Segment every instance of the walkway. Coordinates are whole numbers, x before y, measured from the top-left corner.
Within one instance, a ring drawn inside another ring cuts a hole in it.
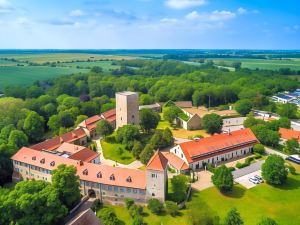
[[[134,169],[138,169],[144,166],[140,161],[136,160],[133,162],[127,165],[119,163],[115,161],[109,159],[105,159],[104,156],[103,151],[100,140],[102,139],[100,138],[96,138],[98,139],[93,139],[96,143],[97,146],[97,150],[100,155],[100,160],[101,164],[112,166],[115,166],[125,168]]]
[[[213,186],[213,184],[211,180],[212,173],[208,171],[199,171],[198,173],[197,171],[198,180],[195,182],[191,184],[192,188],[200,191],[208,188]]]
[[[267,147],[265,147],[265,149],[268,155],[269,154],[275,154],[280,156],[284,158],[285,159],[289,156],[282,153]]]

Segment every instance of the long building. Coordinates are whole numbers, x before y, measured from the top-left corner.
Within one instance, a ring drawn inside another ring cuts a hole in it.
[[[144,204],[151,198],[157,198],[164,201],[166,196],[167,180],[167,160],[161,152],[156,152],[148,164],[146,171],[116,167],[101,164],[97,161],[93,161],[96,157],[83,147],[80,149],[78,146],[78,151],[68,144],[62,145],[56,150],[35,150],[31,148],[24,147],[19,150],[12,158],[14,170],[13,177],[13,181],[28,180],[34,179],[37,180],[43,180],[51,182],[52,171],[62,164],[75,166],[80,180],[80,186],[82,195],[87,195],[97,197],[103,202],[108,202],[111,204],[123,204],[125,198],[133,198],[137,203]],[[71,151],[77,151],[75,153]]]
[[[208,164],[212,164],[214,165],[228,160],[248,154],[253,150],[253,146],[259,142],[251,130],[249,129],[250,128],[246,129],[235,131],[224,134],[219,134],[209,137],[183,143],[176,146],[169,151],[174,154],[179,158],[183,160],[191,169],[195,170],[203,168]]]

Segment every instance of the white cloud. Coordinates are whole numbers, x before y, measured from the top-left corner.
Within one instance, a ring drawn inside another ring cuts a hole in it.
[[[164,18],[160,20],[160,22],[165,23],[177,23],[178,21],[178,19],[174,18]]]
[[[0,0],[0,13],[8,13],[12,11],[13,11],[14,8],[12,7],[11,3],[7,0]]]
[[[206,2],[206,0],[166,0],[165,4],[169,7],[171,8],[178,9],[182,9],[198,6],[204,5]]]
[[[246,14],[247,12],[247,10],[245,8],[241,7],[239,8],[238,8],[237,12],[240,14]]]
[[[84,15],[84,12],[83,11],[79,9],[74,9],[76,10],[72,10],[70,13],[70,16],[75,16],[73,17],[82,16]]]
[[[237,15],[234,13],[229,11],[223,10],[221,11],[217,10],[216,10],[210,13],[199,13],[196,11],[194,11],[186,15],[186,19],[191,20],[212,21],[223,21],[231,19],[235,17]]]

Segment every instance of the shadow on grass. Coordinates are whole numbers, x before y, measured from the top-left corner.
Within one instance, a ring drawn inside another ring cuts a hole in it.
[[[123,160],[129,160],[133,158],[131,157],[125,156],[121,156],[120,159]]]
[[[276,188],[283,190],[291,190],[298,189],[300,186],[300,180],[294,178],[289,176],[284,184],[279,185],[269,184],[267,184],[273,187]],[[292,175],[295,176],[300,176],[298,175]]]
[[[115,144],[116,142],[115,136],[109,136],[105,138],[104,141],[109,142],[107,143]]]
[[[224,192],[221,192],[221,194],[227,197],[234,198],[242,198],[245,194],[246,190],[243,188],[239,186],[235,186],[237,185],[233,186],[233,190]]]

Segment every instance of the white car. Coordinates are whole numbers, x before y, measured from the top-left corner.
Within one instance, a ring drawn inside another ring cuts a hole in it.
[[[255,184],[259,184],[260,182],[255,178],[251,177],[250,176],[249,181]]]

